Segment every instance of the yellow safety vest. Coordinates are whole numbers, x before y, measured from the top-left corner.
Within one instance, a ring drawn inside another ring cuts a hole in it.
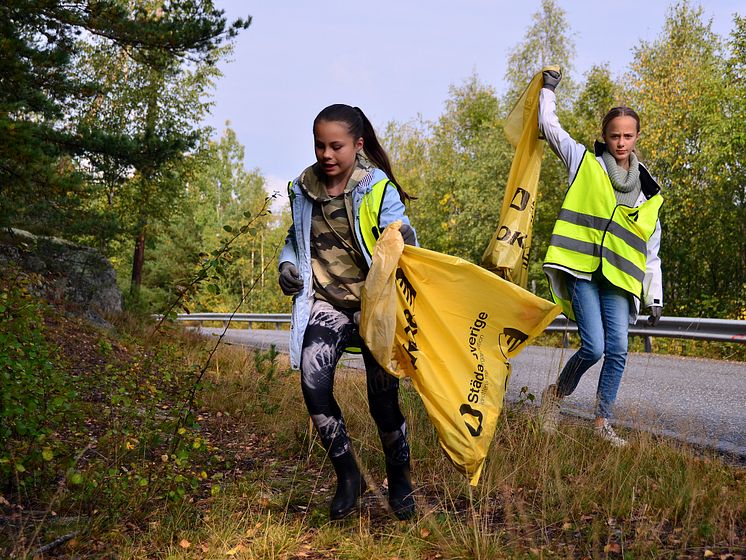
[[[640,297],[646,269],[647,251],[647,242],[654,232],[663,198],[660,194],[655,194],[638,207],[617,204],[613,188],[607,173],[592,154],[586,151],[576,176],[568,190],[554,227],[544,264],[555,264],[577,271],[590,274],[600,269],[605,278],[613,284],[635,296]],[[574,320],[571,302],[561,298],[552,290],[553,299],[561,305],[565,314]]]
[[[357,211],[357,223],[352,223],[352,229],[359,243],[361,250],[366,253],[368,262],[372,257],[374,247],[381,234],[379,219],[386,189],[390,181],[385,178],[373,184],[369,192],[362,196]],[[297,194],[292,180],[288,184],[288,192],[291,209],[294,213],[294,201]],[[353,341],[344,351],[352,353],[361,353],[361,348],[355,343],[360,341]]]
[[[369,259],[372,258],[373,250],[376,242],[381,234],[381,230],[379,221],[380,211],[383,201],[386,188],[389,182],[389,179],[382,179],[372,186],[370,192],[365,195],[362,199],[359,210],[360,230],[362,237],[363,250],[367,251]]]
[[[366,193],[362,198],[359,210],[360,232],[362,238],[361,249],[367,252],[369,260],[372,256],[374,247],[377,240],[381,233],[379,218],[381,206],[383,202],[386,187],[390,181],[387,179],[382,179],[372,186],[370,192]],[[292,203],[296,195],[293,189],[293,181],[288,182],[288,192],[292,210]]]
[[[380,211],[383,201],[385,190],[389,181],[388,179],[382,179],[371,187],[370,192],[366,193],[362,198],[359,210],[360,232],[362,236],[361,249],[368,253],[368,259],[372,258],[374,247],[381,233],[381,230],[379,221]],[[345,352],[357,354],[361,353],[361,347],[357,344],[353,343],[345,348]]]

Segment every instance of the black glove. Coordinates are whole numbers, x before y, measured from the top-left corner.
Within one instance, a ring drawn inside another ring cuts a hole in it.
[[[402,223],[400,230],[403,239],[405,244],[413,246],[417,245],[416,244],[416,237],[414,229],[408,224]]]
[[[661,316],[662,310],[662,306],[650,306],[650,315],[647,320],[647,324],[650,326],[655,326],[659,323]]]
[[[553,70],[547,70],[543,72],[543,87],[548,89],[554,91],[557,86],[561,80],[561,73]]]
[[[303,281],[300,277],[297,269],[295,265],[286,261],[280,265],[279,285],[285,295],[294,295],[300,292],[303,287]]]

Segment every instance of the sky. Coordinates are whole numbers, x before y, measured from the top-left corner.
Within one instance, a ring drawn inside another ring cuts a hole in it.
[[[214,0],[216,8],[225,10],[228,21],[251,14],[253,24],[236,38],[232,58],[219,64],[223,74],[216,87],[212,114],[205,122],[220,134],[228,120],[245,150],[245,166],[250,169],[258,168],[267,179],[267,191],[285,193],[287,183],[313,162],[312,121],[321,109],[334,102],[359,106],[378,130],[390,121],[405,122],[419,117],[433,121],[443,113],[450,86],[463,84],[473,74],[501,94],[506,90],[504,78],[509,52],[523,41],[542,0],[507,1],[503,0],[377,0],[372,2],[328,0],[267,0],[260,2],[233,0]],[[671,2],[659,0],[627,0],[620,2],[580,0],[556,0],[567,16],[576,50],[572,75],[579,80],[595,64],[608,64],[614,76],[623,74],[633,58],[633,49],[643,41],[652,41],[661,33]],[[712,20],[713,31],[726,37],[732,28],[733,13],[746,16],[745,0],[709,0],[703,4],[705,17]]]

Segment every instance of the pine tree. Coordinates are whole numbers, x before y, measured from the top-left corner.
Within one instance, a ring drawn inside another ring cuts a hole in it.
[[[82,42],[96,38],[120,49],[156,70],[166,65],[182,62],[212,64],[218,47],[248,25],[250,20],[237,20],[228,26],[221,10],[215,10],[210,0],[165,1],[155,10],[143,5],[133,7],[116,0],[6,0],[0,7],[0,135],[0,226],[17,225],[42,233],[58,233],[71,230],[81,234],[94,225],[88,201],[92,195],[87,178],[99,179],[103,171],[96,165],[104,158],[125,168],[145,169],[157,165],[194,144],[193,135],[180,133],[165,137],[108,129],[95,122],[72,119],[85,107],[95,103],[102,90],[102,83],[75,73],[75,63],[83,54]]]

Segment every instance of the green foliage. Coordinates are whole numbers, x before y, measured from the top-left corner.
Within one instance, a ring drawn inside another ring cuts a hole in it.
[[[93,405],[87,400],[94,391],[103,396],[103,414],[98,426],[100,432],[95,441],[99,452],[68,472],[67,477],[74,491],[66,500],[84,505],[84,509],[105,508],[114,521],[124,511],[133,510],[133,521],[148,512],[146,504],[181,500],[196,491],[207,477],[205,471],[212,462],[211,450],[202,433],[200,424],[191,412],[188,396],[197,370],[186,363],[181,349],[173,343],[159,342],[137,356],[130,364],[119,363],[114,355],[109,357],[102,376],[87,379],[85,385],[87,407]],[[85,414],[96,414],[95,410],[88,408]]]
[[[430,128],[431,124],[419,118],[406,123],[398,123],[394,121],[387,123],[385,131],[381,136],[391,161],[395,163],[397,177],[401,184],[409,194],[415,197],[419,197],[426,187],[427,179],[426,175],[429,170],[428,156]],[[419,203],[415,202],[412,208],[416,209]]]
[[[431,125],[420,124],[407,127],[389,126],[385,142],[393,147],[391,154],[395,166],[405,169],[400,175],[405,188],[410,190],[409,181],[415,185],[414,191],[418,199],[409,205],[408,212],[418,232],[419,241],[424,247],[474,260],[480,257],[497,223],[499,205],[485,205],[484,200],[498,200],[502,197],[512,155],[508,150],[509,145],[500,126],[500,105],[493,90],[482,84],[473,76],[462,87],[453,87],[444,113],[438,121]],[[422,135],[423,127],[429,132],[429,138]]]
[[[621,97],[621,87],[612,77],[607,65],[592,67],[585,76],[585,81],[582,85],[571,111],[565,111],[561,119],[575,139],[590,148],[596,140],[600,140],[602,119],[612,107],[625,104]]]
[[[453,87],[443,115],[434,123],[389,124],[386,138],[399,178],[420,197],[408,208],[423,246],[478,262],[486,240],[495,226],[513,150],[503,137],[499,118],[543,64],[560,63],[565,75],[558,89],[559,119],[571,136],[591,149],[599,135],[601,119],[612,106],[633,106],[642,117],[642,137],[638,145],[642,159],[661,184],[665,201],[661,215],[663,234],[661,254],[667,315],[746,318],[746,170],[741,157],[746,151],[746,132],[732,124],[746,120],[746,18],[734,16],[734,28],[727,43],[703,19],[703,11],[685,2],[672,6],[660,36],[650,43],[643,42],[635,51],[629,75],[614,78],[606,65],[594,65],[578,86],[568,79],[574,49],[564,12],[550,0],[544,0],[522,42],[511,53],[506,77],[508,92],[500,104],[493,91],[481,85],[475,75],[458,89]],[[545,298],[550,296],[541,265],[567,185],[567,170],[553,153],[546,149],[540,178],[528,285]]]
[[[22,486],[47,479],[51,474],[48,465],[51,460],[66,453],[65,444],[55,437],[55,433],[71,415],[71,406],[77,394],[57,364],[53,347],[45,338],[43,318],[43,305],[31,294],[36,280],[12,269],[4,269],[0,280],[0,349],[0,430],[0,489],[15,480]]]
[[[185,287],[181,288],[176,298],[166,311],[166,316],[170,318],[175,308],[180,307],[188,313],[190,309],[191,300],[205,294],[216,297],[221,296],[221,284],[229,279],[227,268],[232,264],[234,247],[243,236],[252,234],[254,230],[253,225],[267,215],[267,208],[271,199],[267,198],[260,213],[253,217],[249,211],[244,212],[248,222],[235,230],[229,225],[222,226],[225,233],[232,234],[222,239],[221,245],[209,254],[204,253],[200,254],[202,261],[196,274]],[[260,277],[258,277],[241,297],[232,301],[232,307],[231,311],[236,312],[250,293]],[[199,291],[204,285],[205,291]]]
[[[746,219],[745,173],[739,160],[743,149],[743,134],[733,130],[734,118],[745,113],[746,91],[743,85],[732,81],[742,67],[743,51],[738,39],[744,24],[737,19],[730,50],[703,19],[703,11],[684,2],[674,6],[670,11],[662,35],[652,43],[643,43],[636,51],[632,69],[630,97],[641,113],[644,139],[641,144],[644,160],[657,176],[664,189],[662,261],[668,312],[675,315],[715,316],[736,317],[743,312],[743,303],[746,299],[746,240],[743,236]]]
[[[13,71],[0,87],[0,131],[7,131],[0,142],[0,217],[0,225],[16,225],[31,231],[62,236],[99,247],[107,255],[128,239],[131,244],[121,262],[131,262],[130,299],[137,306],[150,230],[169,219],[183,193],[186,154],[196,148],[206,133],[197,129],[209,109],[208,94],[220,73],[215,63],[231,50],[227,42],[251,22],[238,20],[229,26],[210,0],[171,1],[147,0],[125,3],[115,0],[67,2],[11,2],[3,7],[2,54],[12,61]]]
[[[116,0],[32,1],[9,0],[0,7],[0,65],[3,69],[0,84],[0,226],[19,225],[38,233],[91,232],[97,223],[97,209],[90,203],[97,190],[93,188],[99,178],[112,178],[112,169],[133,168],[140,169],[167,160],[193,143],[193,137],[181,130],[163,128],[160,135],[136,132],[127,127],[116,128],[116,123],[74,118],[76,114],[98,106],[111,95],[113,82],[91,72],[79,72],[78,60],[87,56],[82,38],[105,45],[109,50],[120,52],[119,60],[136,59],[155,76],[159,69],[172,68],[181,61],[212,65],[217,47],[249,24],[239,19],[230,26],[209,1],[163,2],[156,6],[151,2],[124,3]],[[111,76],[119,88],[126,88],[130,77]],[[145,91],[146,95],[163,83],[156,78]],[[116,75],[119,65],[114,65],[110,72]]]
[[[257,372],[256,389],[255,393],[256,399],[251,406],[258,408],[266,416],[272,416],[280,412],[281,401],[277,398],[277,394],[281,391],[281,387],[287,382],[289,376],[294,373],[290,369],[280,370],[277,358],[279,354],[273,344],[267,351],[256,350],[253,354],[253,370]]]
[[[572,91],[572,63],[575,53],[575,48],[565,10],[553,0],[542,0],[540,9],[532,15],[533,24],[527,29],[523,39],[509,54],[505,78],[508,88],[505,99],[508,106],[512,106],[535,74],[547,65],[559,65],[563,74],[563,86],[565,91]]]
[[[0,292],[0,337],[9,350],[0,356],[0,406],[0,494],[3,507],[13,507],[14,522],[0,529],[0,555],[4,557],[8,547],[18,552],[34,544],[35,539],[56,527],[54,510],[68,512],[78,520],[78,528],[102,528],[126,522],[132,527],[158,510],[180,507],[198,495],[218,495],[222,487],[226,459],[215,447],[202,423],[203,419],[191,407],[190,395],[200,370],[189,350],[172,337],[145,343],[139,330],[134,335],[103,333],[56,315],[26,290],[37,282],[20,282],[19,276],[4,278]],[[55,324],[53,334],[40,326],[48,313]],[[39,507],[53,513],[48,521],[35,520]],[[52,358],[51,347],[58,346],[60,355]],[[195,390],[206,390],[201,383]]]
[[[157,225],[149,251],[151,256],[144,266],[143,291],[144,305],[153,312],[160,312],[181,296],[180,307],[184,310],[233,311],[240,307],[249,312],[279,312],[288,310],[288,300],[281,296],[276,284],[276,255],[283,241],[289,216],[273,217],[270,207],[275,197],[266,195],[264,178],[258,170],[247,171],[244,167],[244,150],[231,129],[227,128],[219,142],[212,142],[190,162],[186,188],[170,222]]]

